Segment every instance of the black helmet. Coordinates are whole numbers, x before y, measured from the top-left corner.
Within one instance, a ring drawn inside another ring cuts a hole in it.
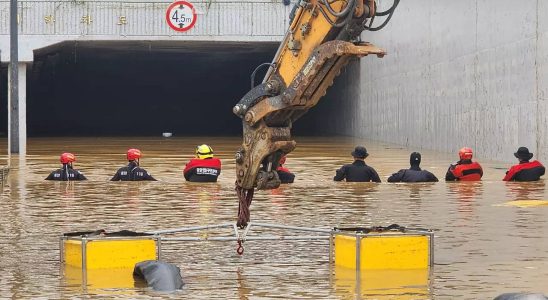
[[[410,164],[413,165],[420,165],[421,161],[421,154],[417,152],[412,152],[410,156]]]

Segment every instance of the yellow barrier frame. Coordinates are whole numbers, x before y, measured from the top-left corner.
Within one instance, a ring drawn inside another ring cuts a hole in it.
[[[428,236],[429,244],[428,274],[428,278],[432,277],[434,261],[434,233],[430,230],[408,229],[402,232],[387,231],[386,233],[376,232],[367,233],[342,231],[335,229],[330,233],[329,246],[329,261],[331,266],[335,267],[334,255],[335,247],[335,236],[340,235],[355,238],[356,241],[355,256],[356,286],[356,295],[360,295],[361,286],[361,273],[362,267],[361,254],[362,240],[367,238],[376,237],[385,237],[389,236],[394,237],[400,236],[413,237],[413,236],[420,237]]]
[[[73,241],[80,242],[81,246],[81,258],[82,280],[82,286],[85,287],[87,286],[87,271],[88,267],[87,256],[87,248],[88,242],[97,241],[120,241],[143,240],[154,240],[156,245],[156,260],[159,260],[161,257],[161,235],[156,235],[144,236],[117,236],[113,237],[97,236],[60,236],[60,266],[62,267],[66,264],[65,255],[65,242],[69,241]]]

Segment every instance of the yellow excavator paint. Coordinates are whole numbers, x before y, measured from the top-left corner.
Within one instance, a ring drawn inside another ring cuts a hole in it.
[[[306,62],[314,50],[321,44],[332,27],[326,19],[320,15],[318,8],[311,9],[299,10],[300,14],[293,21],[289,29],[293,32],[290,37],[293,43],[298,43],[299,47],[299,54],[295,55],[290,49],[284,48],[276,64],[280,66],[279,72],[287,86],[293,80]],[[332,6],[336,11],[340,11],[343,7],[344,1],[332,2]],[[315,0],[310,2],[311,7],[317,7],[320,1]],[[337,18],[330,16],[331,21],[336,22]],[[303,30],[305,30],[306,34],[302,34]],[[309,28],[307,32],[304,28]]]

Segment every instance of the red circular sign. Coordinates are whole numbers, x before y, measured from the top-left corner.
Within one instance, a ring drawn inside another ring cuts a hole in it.
[[[191,3],[184,1],[176,1],[169,6],[166,12],[166,20],[168,24],[172,29],[177,31],[182,32],[189,30],[195,25],[197,19],[197,15],[195,9]]]

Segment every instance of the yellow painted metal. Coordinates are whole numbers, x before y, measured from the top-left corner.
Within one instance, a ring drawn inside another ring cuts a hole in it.
[[[365,299],[429,299],[429,271],[425,269],[387,270],[365,270],[361,271],[359,281],[356,277],[356,270],[354,269],[339,266],[335,266],[335,273],[334,288],[336,293],[348,299],[354,298],[357,292]]]
[[[293,80],[302,67],[306,62],[315,48],[321,44],[326,37],[332,26],[318,10],[319,0],[310,0],[311,9],[307,9],[299,8],[295,18],[290,27],[291,36],[294,41],[300,42],[301,49],[295,52],[288,49],[286,44],[284,49],[275,63],[279,66],[279,73],[286,85],[293,81]],[[344,7],[346,1],[336,1],[330,5],[335,11],[340,12]],[[301,29],[304,24],[310,26],[309,32],[303,35]],[[330,19],[334,22],[339,21],[331,16]]]
[[[75,240],[65,240],[63,245],[64,251],[63,249],[64,255],[64,261],[66,265],[72,266],[80,268],[82,267],[82,250],[81,241]]]
[[[118,238],[114,239],[107,238],[98,240],[87,240],[85,253],[86,257],[86,265],[88,270],[95,269],[133,268],[136,263],[147,260],[153,260],[157,259],[156,254],[156,240],[144,237],[143,239],[122,239]],[[66,265],[82,268],[82,240],[64,240],[64,259]]]
[[[352,236],[340,235],[334,235],[334,251],[335,265],[338,266],[355,269],[356,265],[356,237]]]
[[[426,234],[422,235],[397,233],[385,233],[385,234],[369,236],[363,234],[360,243],[360,270],[394,270],[417,269],[424,269],[428,270],[430,262],[430,236]],[[335,248],[335,264],[339,266],[354,269],[356,268],[356,242],[357,236],[351,236],[339,234],[335,234],[334,238]]]
[[[65,265],[64,270],[64,279],[67,286],[82,286],[85,282],[87,290],[94,289],[120,289],[135,288],[135,281],[133,277],[133,267],[129,268],[99,269],[90,269],[85,272],[82,271],[81,267],[76,267],[68,265]],[[86,275],[86,279],[82,277]]]

